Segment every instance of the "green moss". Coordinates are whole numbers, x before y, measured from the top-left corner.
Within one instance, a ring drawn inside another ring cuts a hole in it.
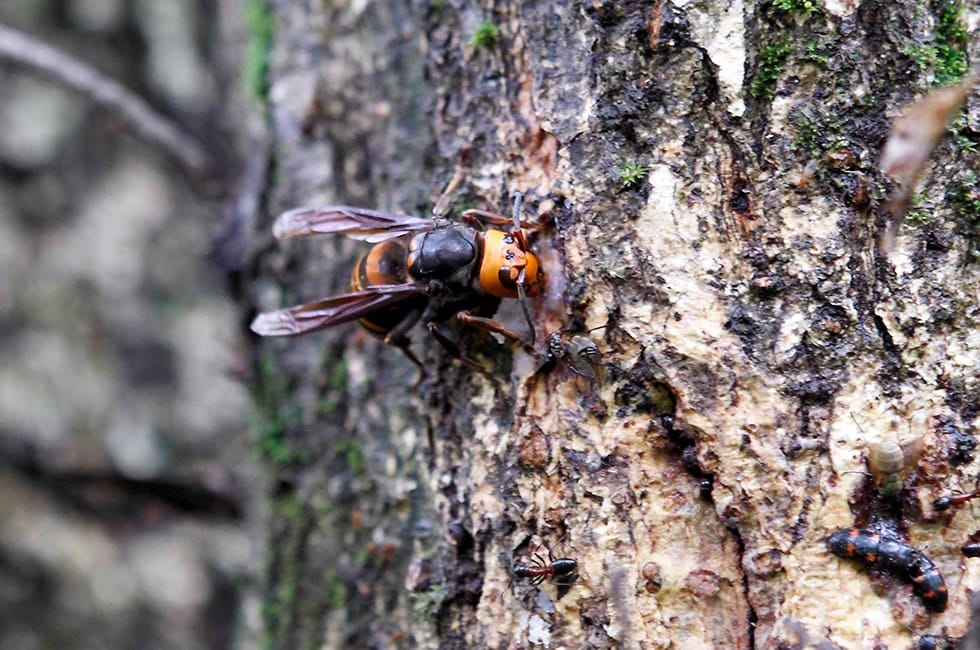
[[[901,53],[907,57],[921,70],[932,69],[935,83],[941,85],[957,83],[969,72],[969,62],[967,54],[969,35],[964,18],[964,4],[956,0],[948,0],[941,5],[937,15],[933,42],[926,44],[914,43],[903,48]],[[958,117],[952,121],[947,129],[959,149],[972,152],[977,150],[977,142],[971,137],[964,113],[960,111]]]
[[[370,558],[370,554],[366,546],[361,546],[355,551],[353,559],[353,564],[360,566],[366,566],[368,563]]]
[[[908,45],[901,50],[902,54],[907,57],[921,70],[925,70],[932,67],[936,61],[936,47],[929,45]]]
[[[623,188],[632,188],[641,184],[646,177],[648,172],[647,168],[642,164],[635,162],[627,162],[621,167],[619,176]]]
[[[959,114],[949,125],[947,129],[956,144],[961,150],[969,152],[977,152],[977,142],[970,137],[971,130],[968,123],[966,114],[961,109]]]
[[[900,51],[907,57],[921,70],[932,69],[936,83],[941,85],[953,83],[959,80],[968,72],[969,66],[967,55],[969,36],[963,16],[964,10],[963,4],[959,2],[949,2],[941,9],[937,18],[934,39],[931,44],[909,44]]]
[[[348,375],[346,365],[343,360],[338,360],[333,363],[328,376],[327,383],[328,388],[335,390],[346,390]]]
[[[271,9],[267,0],[245,0],[245,28],[248,35],[243,56],[242,73],[248,91],[255,97],[261,99],[265,97],[268,90],[268,77],[269,61],[274,31],[274,21]]]
[[[951,188],[950,195],[951,204],[956,215],[975,228],[980,225],[980,181],[975,171],[970,171],[957,183]]]
[[[812,0],[772,0],[772,5],[785,12],[800,15],[804,15],[808,16],[814,13],[820,9],[820,4]]]
[[[300,521],[303,515],[303,503],[296,495],[292,494],[283,497],[278,504],[278,509],[284,518],[295,523]]]
[[[340,404],[340,400],[329,396],[327,396],[320,399],[317,404],[317,411],[319,415],[328,416],[335,412]]]
[[[793,48],[787,43],[781,43],[768,45],[762,48],[759,55],[759,64],[751,84],[750,91],[753,97],[767,99],[773,96],[776,84],[783,71],[785,62]]]
[[[966,49],[969,41],[969,36],[963,16],[964,8],[960,2],[950,2],[941,11],[937,22],[936,33],[936,54],[935,73],[936,81],[941,84],[951,83],[957,81],[965,75],[968,70],[968,65]]]
[[[818,157],[822,152],[822,147],[820,146],[822,129],[816,122],[809,119],[803,118],[796,125],[796,136],[795,141],[798,147],[805,150],[815,157]]]
[[[281,605],[277,602],[266,602],[261,605],[260,614],[262,621],[262,634],[260,642],[260,647],[264,650],[271,650],[276,647],[273,631],[278,629],[280,620],[282,619],[283,613]]]
[[[254,445],[260,459],[276,465],[280,465],[296,460],[298,456],[290,447],[286,439],[286,432],[290,422],[299,422],[301,415],[301,407],[294,402],[289,402],[286,382],[278,370],[275,358],[266,347],[259,361],[253,395],[253,407],[250,418],[253,429],[256,433]]]
[[[434,619],[447,595],[442,585],[436,584],[428,590],[423,592],[415,592],[410,594],[414,615],[419,618],[430,621]]]
[[[294,455],[284,437],[284,431],[280,423],[274,420],[265,420],[265,426],[260,429],[256,444],[257,452],[261,459],[276,465],[286,464],[294,460]]]
[[[790,113],[789,120],[796,132],[794,140],[797,148],[805,151],[813,158],[822,160],[824,155],[846,147],[847,142],[843,133],[845,128],[844,122],[827,113],[809,106],[795,109]]]
[[[921,226],[926,225],[932,221],[931,213],[920,207],[918,208],[910,208],[906,215],[906,220],[910,223]]]
[[[328,416],[335,412],[343,402],[345,392],[347,387],[348,379],[347,367],[342,359],[328,361],[324,361],[328,367],[326,379],[326,388],[317,405],[317,410],[320,415]],[[330,352],[330,358],[335,359],[334,352]]]
[[[483,22],[476,30],[472,36],[470,41],[470,45],[476,48],[487,48],[493,46],[498,41],[500,33],[498,28],[495,24],[488,22]]]
[[[826,48],[824,45],[815,40],[811,40],[807,44],[803,57],[805,60],[825,68],[829,66],[830,62],[829,57],[825,54]]]
[[[287,607],[294,602],[299,590],[298,579],[295,571],[291,571],[287,577],[279,586],[277,592],[278,602]]]
[[[284,404],[259,412],[256,419],[258,433],[255,444],[260,458],[275,465],[281,465],[296,461],[302,460],[303,456],[291,447],[287,439],[287,431],[290,422],[299,422],[301,415],[301,406],[294,402]]]
[[[913,193],[909,198],[908,209],[905,218],[907,222],[921,226],[925,225],[931,222],[932,218],[932,213],[923,203],[923,198],[921,194],[917,193]]]
[[[316,500],[313,506],[319,519],[325,519],[333,514],[334,510],[334,505],[330,500],[325,497],[321,497],[320,499]]]
[[[959,81],[969,72],[969,63],[967,55],[967,47],[969,43],[969,35],[964,18],[964,5],[960,2],[955,1],[944,4],[937,21],[934,69],[935,81],[939,84],[951,84]],[[961,108],[955,119],[949,124],[948,131],[959,149],[974,153],[977,149],[977,142],[969,136],[970,131],[965,114]]]
[[[327,601],[332,609],[341,609],[346,603],[346,589],[344,585],[330,569],[325,574],[324,584]]]
[[[261,648],[276,648],[276,639],[281,639],[285,628],[289,625],[290,612],[299,593],[299,564],[289,565],[286,575],[282,578],[271,600],[263,603],[260,611],[263,623],[263,633],[261,641]]]
[[[334,452],[339,455],[343,456],[346,463],[353,473],[358,476],[363,475],[365,471],[365,463],[363,453],[359,444],[355,438],[335,444]]]

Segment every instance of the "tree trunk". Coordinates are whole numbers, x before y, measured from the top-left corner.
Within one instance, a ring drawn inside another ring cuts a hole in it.
[[[961,637],[969,619],[968,595],[980,585],[977,563],[959,549],[979,524],[969,503],[937,514],[934,498],[974,487],[980,339],[977,335],[977,101],[972,99],[955,138],[941,144],[895,251],[886,259],[874,248],[886,186],[875,166],[893,115],[947,72],[939,47],[964,48],[947,30],[952,5],[909,3],[722,3],[403,0],[393,2],[273,3],[277,23],[268,97],[274,155],[250,296],[263,311],[343,292],[364,243],[329,237],[279,245],[268,237],[272,215],[298,205],[340,203],[424,215],[456,172],[462,173],[454,204],[506,213],[514,190],[526,192],[525,218],[541,227],[532,241],[548,272],[548,292],[531,302],[538,333],[569,329],[590,335],[602,353],[598,379],[579,378],[566,363],[549,367],[482,332],[458,330],[463,350],[491,370],[490,377],[456,363],[418,329],[414,349],[424,359],[429,378],[414,392],[412,364],[353,325],[298,339],[257,342],[258,443],[271,472],[264,615],[269,647],[627,648],[909,646],[922,635]],[[911,545],[934,562],[949,588],[949,608],[935,613],[903,570],[838,559],[826,544],[831,532],[864,527]],[[575,582],[531,584],[511,570],[550,553],[578,561]],[[897,492],[885,488],[888,475],[867,476],[867,455],[895,441],[907,452]],[[519,308],[505,303],[499,317],[523,332]]]

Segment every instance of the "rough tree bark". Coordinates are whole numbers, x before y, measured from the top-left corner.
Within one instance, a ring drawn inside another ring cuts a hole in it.
[[[916,221],[903,226],[896,251],[884,260],[874,246],[886,184],[876,171],[878,153],[896,110],[942,75],[937,46],[966,47],[942,31],[950,4],[902,2],[673,2],[400,0],[393,2],[272,3],[277,24],[268,98],[273,155],[249,298],[263,310],[341,292],[363,245],[338,238],[278,245],[267,236],[273,214],[304,203],[345,203],[424,215],[457,168],[464,172],[455,205],[506,211],[512,191],[526,191],[528,218],[543,225],[534,243],[545,259],[550,291],[532,305],[539,331],[590,330],[602,353],[601,377],[592,383],[560,367],[538,370],[536,360],[482,333],[460,332],[464,348],[492,369],[492,379],[457,365],[421,334],[415,344],[434,378],[412,393],[413,369],[401,356],[351,325],[293,341],[256,341],[260,447],[271,470],[264,619],[270,647],[805,647],[908,647],[921,635],[964,635],[980,567],[958,550],[979,524],[969,503],[941,516],[930,505],[941,494],[972,489],[977,467],[972,448],[980,395],[976,244],[978,101],[972,97],[957,136],[940,146],[921,190]],[[831,532],[869,525],[907,540],[935,561],[951,592],[945,613],[929,613],[906,580],[834,557],[825,542]],[[545,547],[578,561],[578,580],[569,588],[512,579],[511,568]],[[882,496],[866,473],[868,451],[893,440],[911,451],[899,497]],[[522,327],[513,304],[501,316]]]

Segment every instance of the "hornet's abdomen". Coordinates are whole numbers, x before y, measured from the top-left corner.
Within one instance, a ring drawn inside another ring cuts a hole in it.
[[[371,286],[393,284],[402,284],[408,281],[406,270],[407,249],[399,240],[390,240],[375,245],[359,259],[352,272],[350,287],[352,291],[363,291]],[[411,309],[415,307],[413,302],[373,312],[369,317],[359,319],[361,325],[376,335],[384,336],[400,322]]]

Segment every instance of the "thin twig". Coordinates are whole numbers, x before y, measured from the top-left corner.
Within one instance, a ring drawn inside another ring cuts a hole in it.
[[[142,99],[117,82],[85,64],[29,35],[0,24],[0,58],[28,68],[89,97],[98,104],[122,117],[139,137],[163,149],[191,172],[201,175],[210,165],[210,159],[201,145],[193,138],[182,131],[171,121],[156,111]]]

